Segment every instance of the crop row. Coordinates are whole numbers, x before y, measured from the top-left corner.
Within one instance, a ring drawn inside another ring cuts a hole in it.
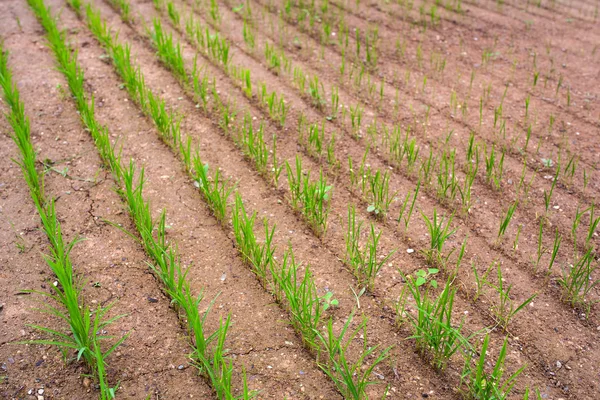
[[[158,53],[165,54],[180,54],[180,51],[162,51]],[[261,258],[262,260],[262,255],[271,253],[268,249],[262,249],[257,253],[261,254]],[[260,271],[256,274],[260,277],[264,276],[264,268],[257,268],[258,271]],[[269,232],[267,228],[267,241],[266,243],[268,244],[270,240],[269,237]],[[173,71],[179,69],[172,66],[170,66]],[[259,261],[258,263],[254,263],[255,268],[257,267],[256,266],[261,264]],[[237,219],[237,218],[234,213],[234,221],[238,220]],[[222,200],[218,202],[221,204],[224,202]],[[236,234],[236,238],[237,237],[241,236]],[[155,27],[157,23],[155,20]],[[180,63],[176,63],[177,66]],[[185,160],[185,157],[181,158]],[[203,185],[201,184],[201,186],[205,186]],[[271,234],[272,236],[272,231]]]
[[[227,41],[207,28],[203,29],[191,17],[179,32],[200,48],[213,65],[220,66],[249,100],[258,99],[258,107],[268,121],[256,126],[250,113],[241,109],[217,91],[216,80],[194,60],[192,69],[184,59],[182,46],[155,20],[147,32],[147,40],[156,50],[158,56],[208,117],[219,121],[220,129],[239,147],[267,184],[279,189],[280,176],[288,182],[287,197],[290,208],[301,213],[317,237],[327,236],[328,219],[335,194],[344,192],[340,199],[356,198],[375,219],[365,237],[353,206],[348,207],[345,262],[356,278],[362,291],[375,292],[375,279],[392,252],[382,255],[379,246],[381,235],[376,226],[394,227],[388,217],[398,194],[390,185],[399,175],[369,166],[369,144],[360,163],[350,158],[348,167],[342,167],[336,156],[336,136],[325,137],[326,119],[310,120],[299,114],[299,142],[310,161],[307,169],[299,156],[282,162],[278,157],[277,143],[283,141],[274,135],[271,147],[267,144],[265,127],[274,123],[286,127],[290,109],[282,95],[251,79],[251,72],[232,65]],[[175,152],[225,230],[233,229],[238,250],[265,289],[289,312],[292,324],[327,375],[331,377],[342,394],[349,398],[364,398],[372,370],[388,356],[388,347],[375,356],[376,347],[369,347],[366,334],[367,320],[350,330],[354,313],[348,316],[341,333],[334,334],[332,317],[327,320],[325,311],[336,304],[330,294],[320,297],[309,267],[305,268],[298,287],[298,267],[291,247],[285,252],[282,264],[276,261],[272,244],[276,228],[264,220],[265,238],[262,244],[255,236],[257,214],[248,214],[234,184],[216,169],[213,175],[201,160],[199,150],[192,151],[193,139],[181,132],[181,116],[169,111],[166,102],[146,87],[141,70],[132,64],[129,47],[121,45],[94,9],[71,0],[70,5],[82,17],[109,54],[130,95],[158,129],[161,139]],[[444,245],[457,230],[451,227],[453,218],[440,218],[434,206],[432,215],[420,211],[431,242],[420,249],[430,268],[404,277],[406,284],[396,307],[399,322],[410,321],[417,348],[438,369],[443,369],[454,354],[466,354],[460,387],[466,397],[507,396],[522,368],[503,378],[503,369],[508,343],[504,341],[492,373],[485,372],[489,335],[485,335],[480,359],[473,358],[472,335],[466,335],[451,322],[457,275],[449,268],[452,251],[444,252]],[[196,360],[221,398],[230,398],[232,368],[223,350],[229,319],[222,323],[218,333],[205,339],[203,328],[204,317],[198,314],[196,298],[192,296],[174,248],[166,239],[164,213],[154,222],[142,196],[143,170],[123,166],[105,131],[93,120],[93,101],[86,101],[82,78],[64,42],[61,49],[53,49],[65,73],[84,122],[98,143],[104,143],[102,153],[122,190],[145,248],[156,263],[155,272],[188,320],[198,320],[191,328]],[[414,183],[414,190],[406,192],[397,221],[403,223],[405,234],[415,209],[424,209],[416,204],[420,189],[452,210],[456,196],[460,196],[466,223],[469,214],[471,185],[478,179],[493,191],[502,188],[504,153],[475,144],[473,134],[467,147],[465,165],[456,165],[456,150],[445,145],[437,155],[431,148],[427,159],[420,159],[418,146],[407,130],[379,133],[376,122],[369,132],[371,144],[378,138],[401,161],[408,160],[403,177]],[[563,269],[558,279],[566,299],[589,314],[596,266],[592,238],[598,224],[593,205],[578,208],[571,234],[574,252],[572,267]],[[476,300],[484,286],[491,288],[499,297],[492,310],[498,325],[506,330],[511,319],[534,299],[535,295],[518,304],[513,303],[510,285],[505,285],[500,264],[492,263],[481,276],[473,267],[477,282]],[[280,49],[264,52],[267,59],[283,60],[281,67],[319,113],[326,104],[323,85],[316,77],[305,82],[304,73],[294,68],[294,74]],[[339,101],[332,90],[331,104],[333,119],[343,127],[347,111],[353,128],[345,128],[360,144],[362,111],[360,104],[338,111]],[[544,198],[546,215],[539,219],[536,274],[542,257],[548,250],[544,244],[544,228],[550,226],[548,212],[561,169],[560,164]],[[526,191],[501,217],[497,236],[490,248],[500,248],[518,205],[528,197],[524,171],[519,185]],[[555,230],[546,274],[550,275],[563,241],[560,232]],[[362,350],[354,363],[347,359],[346,348],[362,330],[363,334]],[[134,24],[136,20],[127,1],[112,1],[126,23]],[[181,13],[171,1],[157,6],[174,23],[179,24]],[[578,244],[577,231],[586,212],[590,219],[582,243]],[[442,268],[448,280],[440,291],[432,278],[439,272]],[[319,171],[318,180],[311,179],[311,169],[327,162],[326,172]],[[218,7],[215,1],[209,14],[216,25],[220,20]],[[348,180],[334,190],[329,181],[338,179],[340,175]],[[457,271],[465,252],[466,238],[457,254]],[[406,311],[407,297],[417,310],[417,317]],[[250,39],[251,26],[244,24],[244,36],[256,45],[256,38]],[[485,176],[477,178],[480,158],[485,162]],[[511,246],[516,250],[522,224]],[[575,160],[570,159],[570,170],[575,173]],[[368,368],[362,366],[368,358],[374,358]],[[464,174],[463,183],[457,178],[461,169]],[[212,338],[219,342],[209,351]],[[40,3],[35,9],[48,12]],[[252,395],[244,386],[244,397]],[[361,238],[367,238],[364,247],[360,245]],[[491,279],[495,270],[497,281]]]

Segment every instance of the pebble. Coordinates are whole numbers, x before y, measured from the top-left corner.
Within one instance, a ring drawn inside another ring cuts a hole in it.
[[[180,365],[176,368],[179,370],[182,370],[186,367],[183,365],[184,364]]]
[[[560,361],[556,361],[556,365],[557,369],[560,369],[562,367],[562,363]]]
[[[415,250],[411,248],[410,248],[405,251],[409,254],[414,253]]]

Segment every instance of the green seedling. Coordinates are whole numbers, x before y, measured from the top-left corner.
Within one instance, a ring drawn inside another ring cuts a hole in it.
[[[295,174],[287,161],[285,163],[289,185],[291,206],[295,209],[300,210],[310,226],[317,235],[321,236],[326,232],[327,226],[327,220],[331,205],[331,191],[333,187],[326,182],[322,171],[320,171],[319,179],[315,182],[311,182],[310,177],[310,171],[303,175],[301,158],[297,155],[296,160],[296,169]]]
[[[426,285],[436,288],[438,287],[438,283],[436,279],[432,279],[439,273],[439,269],[433,268],[428,268],[427,270],[421,269],[416,271],[415,274],[416,279],[414,279],[414,286],[418,288],[419,287]]]
[[[362,221],[356,222],[356,214],[354,206],[349,206],[348,213],[348,229],[346,235],[346,262],[349,266],[361,285],[371,292],[373,291],[375,278],[383,266],[395,252],[393,251],[384,256],[378,255],[378,244],[381,237],[381,232],[376,233],[373,223],[370,226],[370,233],[367,242],[362,250],[359,243],[362,225]]]
[[[512,285],[505,286],[500,263],[497,263],[497,274],[498,282],[496,285],[488,283],[493,289],[495,289],[499,296],[499,302],[493,306],[492,310],[498,324],[505,330],[507,329],[509,323],[519,311],[523,310],[527,305],[533,301],[537,294],[534,294],[517,306],[513,302],[510,296]]]
[[[500,245],[500,244],[508,226],[511,220],[518,205],[518,200],[517,200],[510,206],[509,206],[505,216],[504,217],[500,222],[500,225],[496,241],[496,245]]]
[[[490,362],[488,359],[489,333],[484,338],[481,350],[478,353],[474,351],[465,351],[465,364],[461,376],[461,391],[466,399],[491,399],[504,400],[508,399],[518,377],[524,370],[527,366],[523,366],[508,377],[504,377],[506,356],[508,345],[508,338],[505,339],[502,347],[491,372],[486,372],[486,367]],[[478,359],[473,356],[479,354]]]
[[[452,236],[456,231],[456,229],[450,230],[450,225],[454,216],[447,219],[441,216],[438,221],[438,216],[435,207],[433,217],[431,220],[421,211],[423,219],[427,226],[431,240],[429,249],[423,250],[424,255],[426,256],[427,262],[431,265],[444,265],[444,259],[442,252],[444,244],[450,236]],[[445,257],[446,260],[450,255],[451,253]]]
[[[592,289],[600,284],[600,279],[594,279],[592,276],[598,269],[592,249],[588,249],[574,264],[564,268],[562,276],[558,281],[563,289],[563,298],[571,304],[571,306],[583,308],[588,313],[592,304],[597,302],[597,300],[590,300],[588,297]]]
[[[370,203],[367,208],[367,212],[372,213],[379,218],[384,218],[387,214],[390,204],[394,199],[397,192],[390,194],[389,189],[390,178],[391,176],[387,170],[382,174],[378,169],[375,174],[368,173],[369,189],[369,195]]]
[[[318,365],[333,382],[344,397],[348,399],[363,400],[368,398],[366,390],[369,386],[376,384],[376,380],[371,382],[370,377],[377,366],[387,359],[391,348],[385,348],[377,355],[378,346],[368,347],[366,324],[366,316],[354,331],[349,331],[353,318],[351,313],[338,336],[333,331],[333,322],[330,318],[327,325],[326,335],[317,331],[318,338],[322,345],[322,351],[319,352]],[[362,344],[361,350],[358,357],[354,363],[349,362],[346,355],[349,347],[360,334]],[[372,359],[371,364],[366,365],[367,359]]]
[[[455,296],[457,289],[452,287],[451,281],[447,282],[442,292],[434,299],[427,288],[424,292],[418,283],[419,276],[416,281],[408,276],[407,285],[415,302],[416,315],[408,314],[408,318],[413,328],[414,333],[410,338],[415,339],[417,349],[423,357],[429,360],[437,370],[445,369],[450,358],[468,342],[462,335],[463,321],[455,328],[452,324],[452,316]]]
[[[183,314],[182,321],[186,321],[189,331],[194,336],[190,340],[193,350],[192,359],[214,388],[219,398],[235,399],[231,386],[232,365],[223,346],[229,324],[229,316],[213,334],[206,333],[204,326],[207,313],[199,315],[199,304],[202,299],[202,294],[195,296],[191,294],[189,283],[186,278],[187,272],[182,267],[175,247],[166,242],[166,214],[162,212],[157,222],[152,218],[149,205],[144,199],[142,193],[144,178],[143,168],[138,174],[132,162],[127,169],[121,165],[120,152],[116,152],[110,141],[108,131],[95,120],[93,110],[93,97],[89,102],[85,96],[83,73],[74,60],[70,62],[68,57],[57,57],[75,100],[83,123],[94,139],[103,160],[111,169],[116,182],[119,187],[118,192],[127,203],[129,212],[139,235],[141,243],[153,262],[151,268],[162,283],[171,298],[176,309]],[[143,110],[152,116],[159,116],[164,110],[164,105],[144,85],[143,75],[131,65],[128,48],[121,46],[107,28],[99,13],[88,4],[86,11],[88,26],[101,43],[109,49],[116,69],[123,78],[132,96],[141,106]],[[181,143],[178,133],[178,122],[172,119],[165,121],[155,121],[159,128],[168,129],[171,134],[166,138],[173,144]],[[53,26],[47,29],[50,33],[56,32],[57,41],[61,41],[66,53],[71,54],[70,50],[64,41],[64,35],[60,34],[51,19]],[[244,389],[239,398],[252,398],[244,379]],[[138,181],[134,181],[134,176],[138,176]],[[40,3],[42,0],[31,0]]]
[[[560,164],[557,168],[556,173],[552,180],[552,184],[549,192],[544,191],[544,198],[545,212],[547,213],[549,210],[550,205],[553,192],[557,182],[560,172]]]
[[[228,202],[230,196],[235,189],[235,185],[231,185],[229,180],[225,181],[221,180],[221,174],[217,168],[211,180],[209,179],[208,172],[209,168],[208,164],[203,164],[201,160],[198,151],[193,159],[195,183],[200,190],[216,218],[222,224],[226,224]]]
[[[472,298],[472,301],[477,301],[480,296],[483,292],[484,286],[489,284],[488,277],[493,268],[496,264],[496,262],[492,262],[483,274],[480,275],[478,271],[474,261],[472,261],[471,268],[474,275],[476,285],[475,292]]]
[[[410,202],[410,207],[408,207],[410,197],[410,193],[407,194],[401,208],[399,216],[397,220],[399,224],[402,220],[404,221],[405,231],[406,233],[414,208],[415,204],[421,185],[421,181],[419,180],[413,194],[412,199]],[[405,211],[407,213],[405,216]]]
[[[281,303],[285,304],[290,312],[292,325],[301,335],[305,346],[312,351],[316,351],[320,348],[319,343],[319,335],[318,331],[322,326],[322,317],[325,310],[325,306],[322,300],[317,294],[317,290],[310,269],[306,266],[303,277],[298,284],[298,266],[295,261],[294,255],[291,248],[284,253],[283,263],[280,268],[276,267],[274,262],[271,265],[271,273],[273,281],[274,291],[276,299]]]
[[[595,218],[594,214],[595,208],[595,204],[591,204],[593,205],[589,207],[590,214],[590,218],[589,221],[588,230],[585,242],[585,247],[588,248],[592,248],[591,243],[591,241],[593,237],[600,222],[600,217]]]
[[[153,21],[153,30],[148,32],[148,36],[150,37],[160,59],[176,76],[180,81],[187,85],[188,79],[180,44],[174,42],[172,35],[164,32],[160,19],[156,18]]]
[[[333,298],[333,292],[328,291],[325,295],[321,297],[321,302],[323,309],[323,311],[327,311],[327,309],[336,307],[339,305],[339,301],[337,299]]]
[[[253,271],[257,276],[262,284],[266,286],[267,278],[267,273],[271,268],[274,258],[275,249],[272,243],[275,227],[270,230],[266,220],[264,224],[265,230],[265,241],[262,245],[258,243],[254,233],[256,215],[256,211],[250,216],[247,214],[240,195],[236,193],[234,209],[232,213],[232,225],[236,243],[241,254],[246,263],[251,266]]]

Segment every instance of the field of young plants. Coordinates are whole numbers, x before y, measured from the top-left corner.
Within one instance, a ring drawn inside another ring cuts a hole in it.
[[[594,0],[7,0],[0,2],[0,394],[1,399],[472,399],[600,399],[600,108],[600,3]]]

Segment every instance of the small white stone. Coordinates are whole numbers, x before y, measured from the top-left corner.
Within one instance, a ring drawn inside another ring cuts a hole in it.
[[[411,248],[409,248],[406,250],[408,254],[414,253],[415,250]]]

